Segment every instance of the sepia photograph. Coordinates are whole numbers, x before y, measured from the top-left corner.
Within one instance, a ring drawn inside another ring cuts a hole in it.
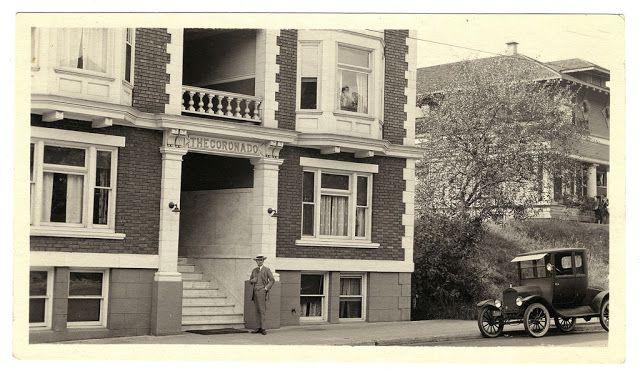
[[[41,359],[38,350],[54,358],[83,359],[74,349],[94,349],[93,359],[106,358],[112,349],[126,359],[139,349],[175,345],[175,359],[190,359],[191,350],[268,345],[296,360],[292,346],[320,346],[343,355],[382,346],[432,357],[443,348],[454,362],[457,348],[474,360],[491,348],[507,355],[555,353],[554,349],[584,348],[584,352],[548,356],[580,362],[624,362],[625,304],[624,18],[615,14],[488,14],[340,15],[282,14],[269,20],[269,14],[65,14],[17,14],[17,85],[15,196],[14,267],[14,345],[17,358]]]

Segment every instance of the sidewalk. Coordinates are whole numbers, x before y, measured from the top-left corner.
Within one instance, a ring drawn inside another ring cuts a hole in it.
[[[405,345],[413,343],[436,342],[454,340],[482,339],[476,321],[460,320],[428,320],[426,321],[400,322],[385,322],[371,323],[365,322],[338,324],[314,324],[285,327],[279,329],[269,330],[266,336],[249,333],[241,333],[202,335],[186,332],[178,335],[160,336],[147,336],[125,337],[62,342],[66,344],[70,343],[79,344],[212,344],[235,345],[351,345]],[[578,325],[575,331],[580,332],[594,328],[597,324],[593,323],[587,324],[583,323]],[[505,327],[505,332],[516,331],[522,331],[522,325]]]

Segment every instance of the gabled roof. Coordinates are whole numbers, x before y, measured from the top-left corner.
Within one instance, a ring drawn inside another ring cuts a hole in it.
[[[609,74],[609,70],[593,63],[582,59],[576,58],[572,58],[574,59],[569,59],[547,62],[545,64],[558,72],[565,73],[590,70],[595,70],[604,73]]]
[[[498,75],[507,75],[509,71],[500,70],[501,67],[493,67],[492,65],[514,68],[521,67],[527,71],[529,78],[533,81],[560,79],[588,86],[588,87],[608,93],[609,89],[605,87],[597,86],[566,73],[566,71],[580,72],[582,68],[593,69],[598,69],[598,71],[608,73],[608,70],[589,62],[579,59],[571,59],[546,63],[541,62],[521,54],[514,55],[504,55],[463,61],[426,67],[418,68],[416,88],[418,96],[442,91],[456,83],[457,71],[466,64],[472,64],[480,69],[485,68]],[[509,64],[495,63],[506,58],[512,59]]]

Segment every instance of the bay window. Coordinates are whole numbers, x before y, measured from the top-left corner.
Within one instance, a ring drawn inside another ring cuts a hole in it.
[[[300,318],[302,321],[309,320],[326,320],[326,294],[326,279],[327,279],[325,274],[306,274],[301,274],[300,299]]]
[[[303,110],[314,110],[319,108],[318,99],[320,68],[321,55],[320,52],[320,42],[316,41],[310,42],[301,42],[299,47],[300,53],[299,61],[300,67],[300,82],[300,93],[299,108]]]
[[[372,71],[370,64],[370,59],[371,51],[367,50],[339,44],[338,49],[337,79],[338,83],[338,106],[340,110],[368,114],[369,80]]]
[[[309,166],[303,166],[302,203],[302,237],[297,244],[328,242],[333,241],[342,244],[352,242],[356,243],[360,242],[369,243],[371,239],[371,227],[372,173],[365,170],[377,170],[376,165],[365,164],[341,163],[337,161],[301,158],[301,164],[322,165],[335,165],[339,168],[316,168]],[[358,170],[360,164],[366,167]]]
[[[94,326],[104,326],[106,318],[106,303],[108,283],[108,270],[104,271],[99,271],[71,270],[69,273],[69,293],[68,298],[67,321],[69,327]]]
[[[45,269],[35,268],[31,269],[29,279],[29,323],[30,327],[43,327],[45,328],[50,326],[53,279],[53,269],[49,268]]]
[[[94,134],[71,132],[62,130],[43,128],[32,128],[33,132],[47,134],[32,139],[30,155],[31,235],[54,235],[66,237],[124,238],[124,235],[115,233],[115,193],[118,146],[124,146],[124,138]],[[75,135],[79,137],[79,141],[72,141]],[[91,138],[99,139],[91,144]]]
[[[107,28],[65,28],[60,30],[59,35],[59,45],[61,45],[60,51],[59,62],[62,67],[74,68],[104,73],[107,72]]]
[[[134,40],[135,33],[133,28],[127,28],[125,36],[125,57],[124,76],[124,80],[129,83],[133,83],[132,82],[133,54]]]
[[[365,289],[364,275],[345,275],[341,274],[340,279],[339,317],[342,320],[364,320],[365,304],[364,287]]]

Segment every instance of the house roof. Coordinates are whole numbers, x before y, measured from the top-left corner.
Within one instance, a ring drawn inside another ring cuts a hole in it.
[[[608,88],[597,86],[566,73],[592,69],[596,69],[600,72],[609,74],[607,70],[590,62],[579,59],[571,59],[544,63],[521,54],[516,55],[504,55],[463,61],[426,67],[418,68],[416,86],[418,96],[442,91],[456,84],[457,72],[466,65],[472,64],[475,68],[486,69],[498,75],[506,75],[513,72],[511,69],[520,67],[526,70],[531,80],[541,80],[560,79],[589,86],[596,89],[608,92]],[[508,58],[510,63],[495,63]]]
[[[544,63],[558,72],[564,73],[585,70],[598,70],[607,74],[609,74],[609,70],[593,63],[582,59],[576,58],[568,59],[548,62]]]

